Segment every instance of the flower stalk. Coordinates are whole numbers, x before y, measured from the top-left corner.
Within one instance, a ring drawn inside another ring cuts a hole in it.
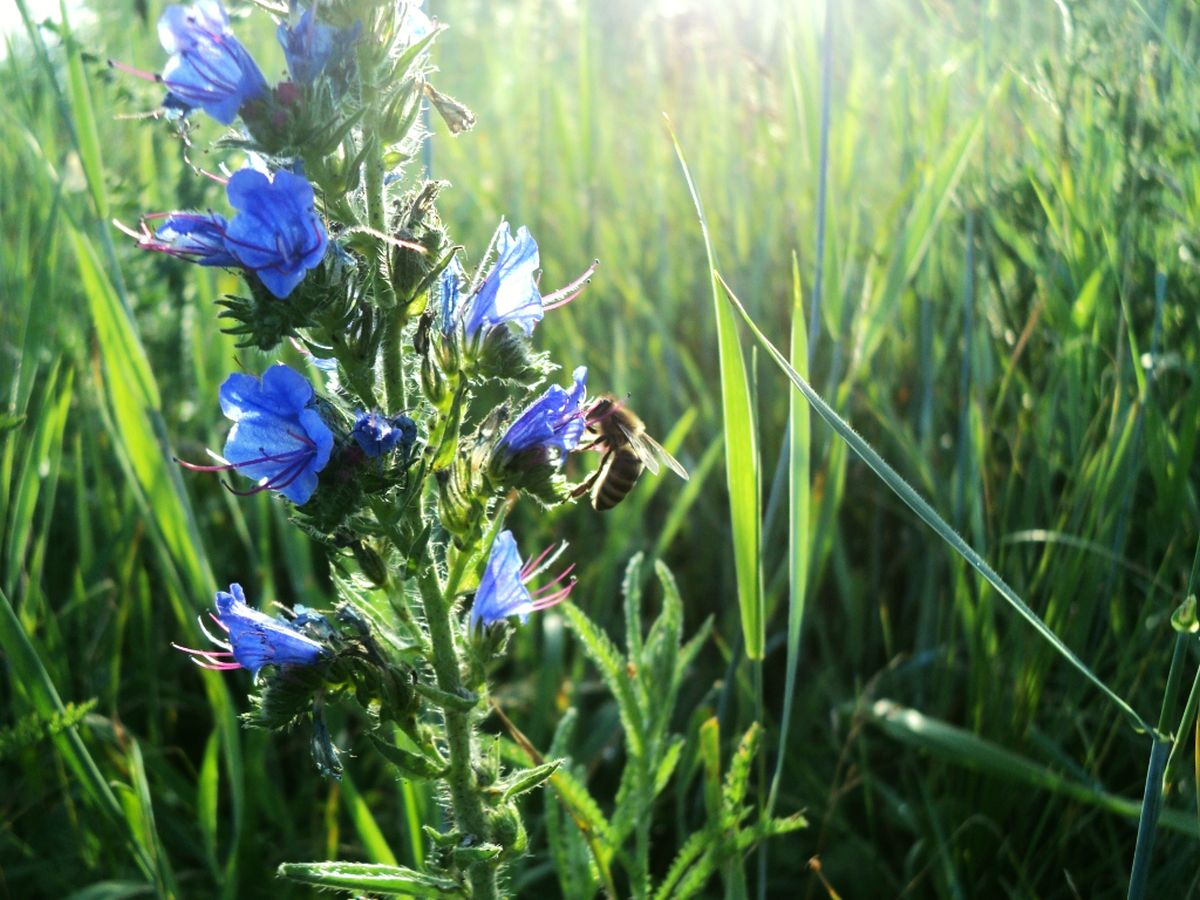
[[[469,712],[446,706],[443,711],[449,760],[448,781],[456,823],[464,836],[476,845],[486,843],[490,837],[482,799],[474,770],[474,736]],[[427,621],[432,652],[432,662],[440,691],[462,698],[464,691],[461,677],[462,665],[456,645],[451,617],[453,597],[443,593],[432,572],[427,572],[419,581]],[[488,900],[497,896],[495,865],[487,861],[471,864],[468,872],[472,887],[472,896],[478,900]]]

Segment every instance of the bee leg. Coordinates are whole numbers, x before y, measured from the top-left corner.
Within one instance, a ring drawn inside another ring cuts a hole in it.
[[[608,451],[603,458],[595,470],[582,482],[571,491],[570,495],[574,500],[589,493],[601,473],[604,469],[604,464],[611,455],[612,451]]]

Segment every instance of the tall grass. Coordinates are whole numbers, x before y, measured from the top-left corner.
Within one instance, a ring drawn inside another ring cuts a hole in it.
[[[439,46],[437,87],[474,107],[481,123],[456,139],[433,127],[432,175],[452,181],[441,206],[457,237],[482,247],[500,215],[528,225],[541,243],[545,286],[558,286],[597,256],[603,265],[583,299],[548,316],[537,337],[561,359],[588,363],[590,384],[622,395],[693,475],[689,483],[646,476],[626,502],[602,519],[583,506],[521,522],[522,534],[571,539],[580,567],[579,604],[612,634],[622,633],[621,572],[635,551],[662,557],[675,572],[685,605],[685,637],[715,614],[714,634],[681,692],[684,787],[660,804],[651,865],[659,876],[704,810],[701,723],[717,713],[722,736],[740,735],[765,710],[763,745],[779,766],[776,810],[806,809],[812,826],[769,849],[766,895],[821,897],[826,889],[805,861],[819,856],[822,878],[844,897],[1118,896],[1128,885],[1147,766],[1147,738],[939,542],[818,420],[802,447],[791,387],[770,361],[743,344],[761,474],[762,688],[744,642],[727,481],[717,333],[704,241],[661,114],[669,114],[702,200],[722,274],[778,348],[786,335],[811,384],[934,507],[1104,683],[1144,718],[1161,706],[1177,641],[1169,617],[1186,593],[1198,528],[1195,455],[1198,433],[1200,140],[1199,19],[1185,2],[949,4],[883,0],[833,6],[823,278],[814,291],[824,6],[786,2],[462,1],[433,6],[451,28]],[[116,119],[158,102],[153,90],[110,74],[102,59],[159,60],[152,26],[163,4],[97,4],[96,27],[72,36],[56,22],[18,39],[0,68],[0,302],[1,392],[0,729],[32,718],[46,737],[0,757],[0,883],[10,896],[120,896],[141,888],[181,896],[279,896],[276,862],[337,856],[414,864],[423,850],[417,826],[437,807],[415,786],[394,783],[348,728],[336,737],[358,755],[341,785],[315,779],[301,737],[266,737],[237,727],[245,684],[195,670],[169,649],[218,585],[253,576],[278,601],[322,604],[332,571],[265,496],[242,501],[170,464],[221,443],[215,388],[239,360],[252,370],[264,360],[218,332],[212,302],[237,282],[131,252],[108,226],[182,197],[211,202],[168,129]],[[498,701],[543,753],[568,706],[579,711],[570,753],[598,797],[615,790],[617,712],[557,615],[547,615],[517,641]],[[1196,776],[1187,745],[1172,755],[1145,896],[1196,895]],[[556,802],[550,792],[527,806],[534,852],[518,866],[515,890],[554,891],[538,804]],[[805,597],[788,740],[778,740],[788,678],[789,596]],[[1184,638],[1176,665],[1190,687],[1197,666],[1194,637]],[[806,358],[795,316],[808,299],[817,312]],[[63,703],[98,702],[80,727],[65,726]],[[1191,740],[1192,724],[1177,707],[1160,718]],[[812,477],[805,490],[787,480],[804,459]],[[263,28],[260,58],[279,60]]]

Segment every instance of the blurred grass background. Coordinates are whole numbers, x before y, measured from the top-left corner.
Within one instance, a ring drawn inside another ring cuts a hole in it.
[[[1200,163],[1200,15],[1183,0],[1052,2],[857,0],[833,8],[828,220],[819,324],[808,367],[812,383],[902,472],[1100,676],[1149,719],[1160,705],[1196,536]],[[10,37],[0,103],[0,390],[5,398],[0,453],[0,651],[0,897],[287,896],[272,874],[277,862],[330,856],[415,863],[422,849],[413,817],[435,808],[415,785],[397,784],[348,729],[335,737],[355,754],[340,785],[313,776],[303,735],[267,736],[237,727],[247,683],[198,672],[171,649],[219,583],[256,584],[255,597],[320,606],[331,598],[327,563],[269,498],[233,499],[212,479],[179,476],[169,454],[195,459],[224,439],[215,388],[238,360],[254,371],[267,360],[219,333],[213,303],[237,279],[132,250],[107,220],[221,201],[187,166],[168,126],[125,118],[155,106],[156,90],[106,69],[108,56],[153,69],[162,61],[153,27],[163,3],[85,3],[73,36],[56,17]],[[691,471],[692,481],[646,477],[626,502],[602,518],[584,506],[516,519],[523,548],[567,537],[580,568],[579,604],[618,635],[623,563],[639,549],[664,558],[679,578],[691,632],[711,613],[717,629],[687,685],[678,730],[690,735],[714,713],[732,737],[764,709],[769,752],[779,746],[787,622],[786,381],[746,345],[762,451],[763,577],[767,638],[761,692],[742,651],[722,453],[715,328],[701,233],[661,115],[669,114],[704,199],[721,271],[779,347],[793,324],[792,254],[798,255],[805,308],[813,285],[824,5],[784,0],[454,0],[430,11],[452,27],[438,42],[436,85],[480,114],[475,131],[454,139],[434,123],[432,173],[453,183],[440,205],[455,237],[479,254],[500,215],[530,226],[541,247],[545,286],[557,287],[598,256],[603,266],[583,299],[546,317],[536,340],[567,368],[586,362],[592,387],[620,393]],[[1146,742],[817,423],[813,427],[808,603],[777,810],[807,809],[811,828],[766,847],[766,896],[828,896],[806,860],[819,855],[824,880],[843,897],[1123,896],[1145,773]],[[613,789],[615,712],[553,613],[524,631],[499,682],[505,711],[542,748],[568,705],[581,711],[575,759],[587,765],[598,797]],[[1196,896],[1197,780],[1186,746],[1167,773],[1166,806],[1148,896]],[[684,753],[688,784],[661,804],[655,851],[663,868],[702,812],[695,750]],[[554,895],[538,821],[544,796],[525,804],[535,848],[514,876],[522,894]],[[266,16],[258,12],[237,26],[272,79],[283,66]],[[211,122],[194,136],[193,162],[213,168]],[[752,893],[760,891],[759,858],[746,865]]]

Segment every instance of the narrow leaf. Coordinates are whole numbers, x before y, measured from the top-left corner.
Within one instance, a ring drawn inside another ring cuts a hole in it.
[[[668,129],[699,219],[709,265],[713,275],[710,279],[717,325],[719,366],[726,455],[726,471],[739,605],[746,655],[750,660],[762,660],[764,651],[765,629],[761,583],[761,531],[759,455],[749,380],[732,312],[721,300],[716,280],[716,259],[704,210],[678,140],[668,124]]]
[[[719,273],[715,273],[730,303],[739,313],[755,337],[816,411],[846,443],[884,482],[911,509],[995,588],[1002,598],[1030,623],[1041,637],[1054,647],[1057,652],[1098,688],[1127,716],[1136,729],[1150,733],[1155,731],[1130,705],[1098,677],[1041,619],[965,540],[844,420],[835,412],[788,362],[759,329],[732,290]]]

